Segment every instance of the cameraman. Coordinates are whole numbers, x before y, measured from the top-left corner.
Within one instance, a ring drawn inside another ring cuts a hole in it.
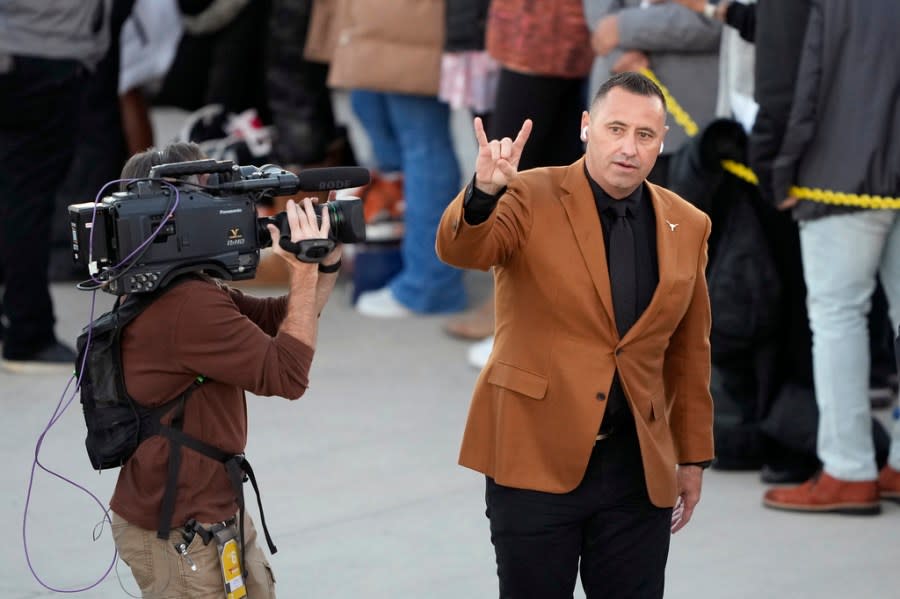
[[[281,298],[255,299],[202,274],[171,287],[125,328],[121,335],[122,367],[129,394],[142,406],[155,407],[181,395],[200,374],[208,379],[194,390],[184,405],[183,433],[232,454],[243,453],[247,439],[247,416],[245,390],[258,395],[298,398],[305,392],[317,337],[317,319],[335,285],[342,250],[340,244],[319,264],[302,262],[278,246],[279,230],[270,224],[274,252],[289,264],[290,292]],[[168,541],[156,537],[169,462],[169,440],[156,435],[143,442],[122,468],[110,503],[114,541],[121,557],[130,567],[144,597],[172,597],[199,598],[224,596],[223,577],[215,539],[205,545],[200,535],[184,528],[191,518],[207,529],[217,522],[240,530],[235,492],[222,464],[184,447]],[[257,533],[248,514],[244,518],[243,574],[249,597],[256,599],[274,597],[274,580],[266,557],[256,541]],[[146,177],[154,165],[204,158],[195,144],[175,143],[161,150],[151,149],[132,157],[122,171],[123,178]],[[318,226],[310,197],[300,203],[286,202],[292,240],[327,238],[330,226],[326,209]],[[175,545],[186,543],[187,557],[176,551]],[[168,413],[161,422],[169,424]]]

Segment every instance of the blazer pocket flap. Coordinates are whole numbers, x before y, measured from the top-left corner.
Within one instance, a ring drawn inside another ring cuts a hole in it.
[[[546,377],[533,373],[503,362],[495,362],[492,366],[488,378],[489,383],[527,396],[534,399],[543,399],[546,393],[548,382]]]

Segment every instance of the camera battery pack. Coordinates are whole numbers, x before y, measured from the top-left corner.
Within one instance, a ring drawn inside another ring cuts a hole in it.
[[[73,258],[75,263],[87,265],[89,255],[93,262],[104,263],[108,262],[108,250],[105,244],[107,237],[105,207],[91,202],[69,205],[68,208],[69,217],[72,239]],[[93,251],[90,252],[91,236],[93,230]]]

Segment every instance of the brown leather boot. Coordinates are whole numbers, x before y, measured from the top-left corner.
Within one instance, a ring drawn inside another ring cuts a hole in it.
[[[880,472],[877,484],[880,498],[900,503],[900,470],[893,469],[889,465],[885,465]]]
[[[771,489],[765,493],[763,502],[766,507],[787,511],[821,513],[835,513],[859,515],[874,515],[880,513],[879,492],[876,481],[843,481],[830,476],[823,471],[818,475],[800,486]]]

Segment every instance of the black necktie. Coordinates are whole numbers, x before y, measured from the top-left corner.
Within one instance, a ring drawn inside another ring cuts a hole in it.
[[[637,319],[637,286],[635,241],[634,232],[630,222],[628,205],[624,200],[614,200],[609,208],[617,216],[610,227],[609,250],[608,261],[614,312],[617,328],[622,338]]]

